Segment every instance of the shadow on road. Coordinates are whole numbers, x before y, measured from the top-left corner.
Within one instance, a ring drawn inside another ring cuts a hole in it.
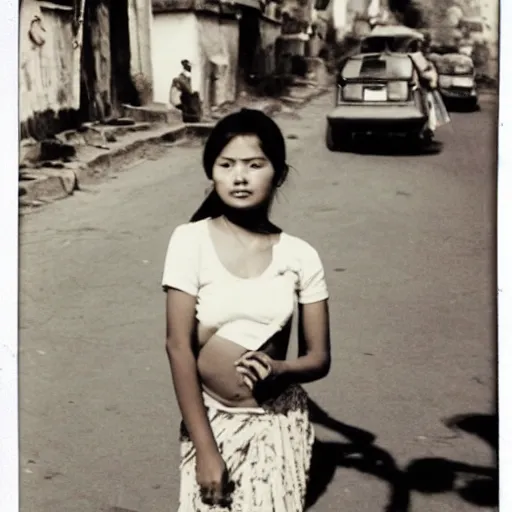
[[[455,492],[462,500],[476,506],[487,507],[493,507],[498,505],[498,469],[494,467],[484,467],[441,458],[425,458],[412,461],[405,470],[410,488],[421,493],[433,494]],[[495,454],[495,460],[497,460],[498,444],[498,423],[496,415],[468,414],[451,417],[444,422],[447,427],[458,432],[474,435],[489,445]]]
[[[445,100],[444,103],[448,112],[467,113],[471,113],[480,111],[481,109],[480,105],[476,104],[472,104],[471,102],[465,101],[449,100]]]
[[[424,494],[433,494],[456,492],[463,501],[482,507],[496,506],[498,501],[498,469],[477,466],[440,458],[427,458],[412,460],[403,471],[399,468],[391,454],[374,444],[376,436],[372,433],[341,422],[333,418],[315,403],[310,400],[311,419],[313,423],[321,425],[334,431],[346,438],[347,442],[326,442],[316,439],[314,447],[311,468],[311,474],[306,501],[306,508],[310,509],[327,489],[338,467],[350,469],[378,478],[387,483],[389,488],[387,502],[383,506],[383,512],[409,512],[411,492],[418,492]],[[449,428],[474,434],[497,450],[497,423],[496,416],[486,415],[467,415],[450,418],[445,423]],[[463,483],[457,484],[459,480]]]
[[[443,144],[438,141],[433,141],[429,143],[421,141],[408,139],[401,137],[373,136],[369,135],[367,136],[355,137],[351,142],[349,147],[346,147],[343,152],[363,155],[390,156],[398,157],[403,156],[424,156],[435,155],[441,153],[443,149]]]
[[[310,508],[326,490],[333,477],[337,467],[342,467],[355,470],[381,479],[389,484],[389,493],[388,502],[384,508],[385,512],[406,512],[409,508],[409,490],[405,481],[405,477],[390,454],[374,444],[376,436],[370,432],[343,423],[333,418],[315,403],[311,401],[309,405],[312,422],[330,429],[344,436],[349,441],[344,443],[315,441],[311,467],[311,475],[306,502],[306,508]]]

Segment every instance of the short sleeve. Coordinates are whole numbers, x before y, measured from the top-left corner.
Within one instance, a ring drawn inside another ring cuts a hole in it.
[[[188,225],[179,225],[173,232],[170,238],[165,259],[162,283],[163,290],[165,291],[169,288],[174,288],[185,292],[196,297],[199,287],[199,247],[193,233]]]
[[[313,247],[307,244],[301,261],[302,266],[300,275],[301,276],[298,293],[298,303],[303,304],[313,303],[324,300],[328,298],[328,293],[324,270],[319,254]]]

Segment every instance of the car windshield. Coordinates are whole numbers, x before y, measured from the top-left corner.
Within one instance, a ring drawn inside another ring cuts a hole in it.
[[[407,79],[411,78],[413,70],[412,62],[410,58],[387,55],[373,55],[360,58],[353,58],[348,60],[342,71],[342,77],[346,79],[369,78],[394,80],[397,79]]]

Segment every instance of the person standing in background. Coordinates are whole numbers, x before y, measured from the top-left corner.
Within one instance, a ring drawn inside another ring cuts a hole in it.
[[[428,117],[428,127],[424,134],[427,141],[430,142],[434,139],[434,132],[438,127],[450,122],[450,118],[438,89],[438,73],[433,63],[426,58],[430,48],[430,38],[426,34],[422,45],[417,41],[414,42],[410,56],[412,60],[419,77],[420,87],[426,90],[426,98]]]
[[[196,122],[200,121],[202,115],[200,98],[198,93],[193,91],[191,77],[192,65],[188,59],[181,60],[182,71],[178,76],[173,79],[170,92],[170,103],[178,109],[182,111],[182,117],[184,122]]]

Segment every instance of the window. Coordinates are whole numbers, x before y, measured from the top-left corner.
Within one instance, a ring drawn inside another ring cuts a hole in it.
[[[342,77],[347,79],[364,78],[387,79],[398,79],[407,80],[411,78],[413,69],[412,62],[409,57],[383,56],[368,56],[361,59],[349,59],[342,71]]]

